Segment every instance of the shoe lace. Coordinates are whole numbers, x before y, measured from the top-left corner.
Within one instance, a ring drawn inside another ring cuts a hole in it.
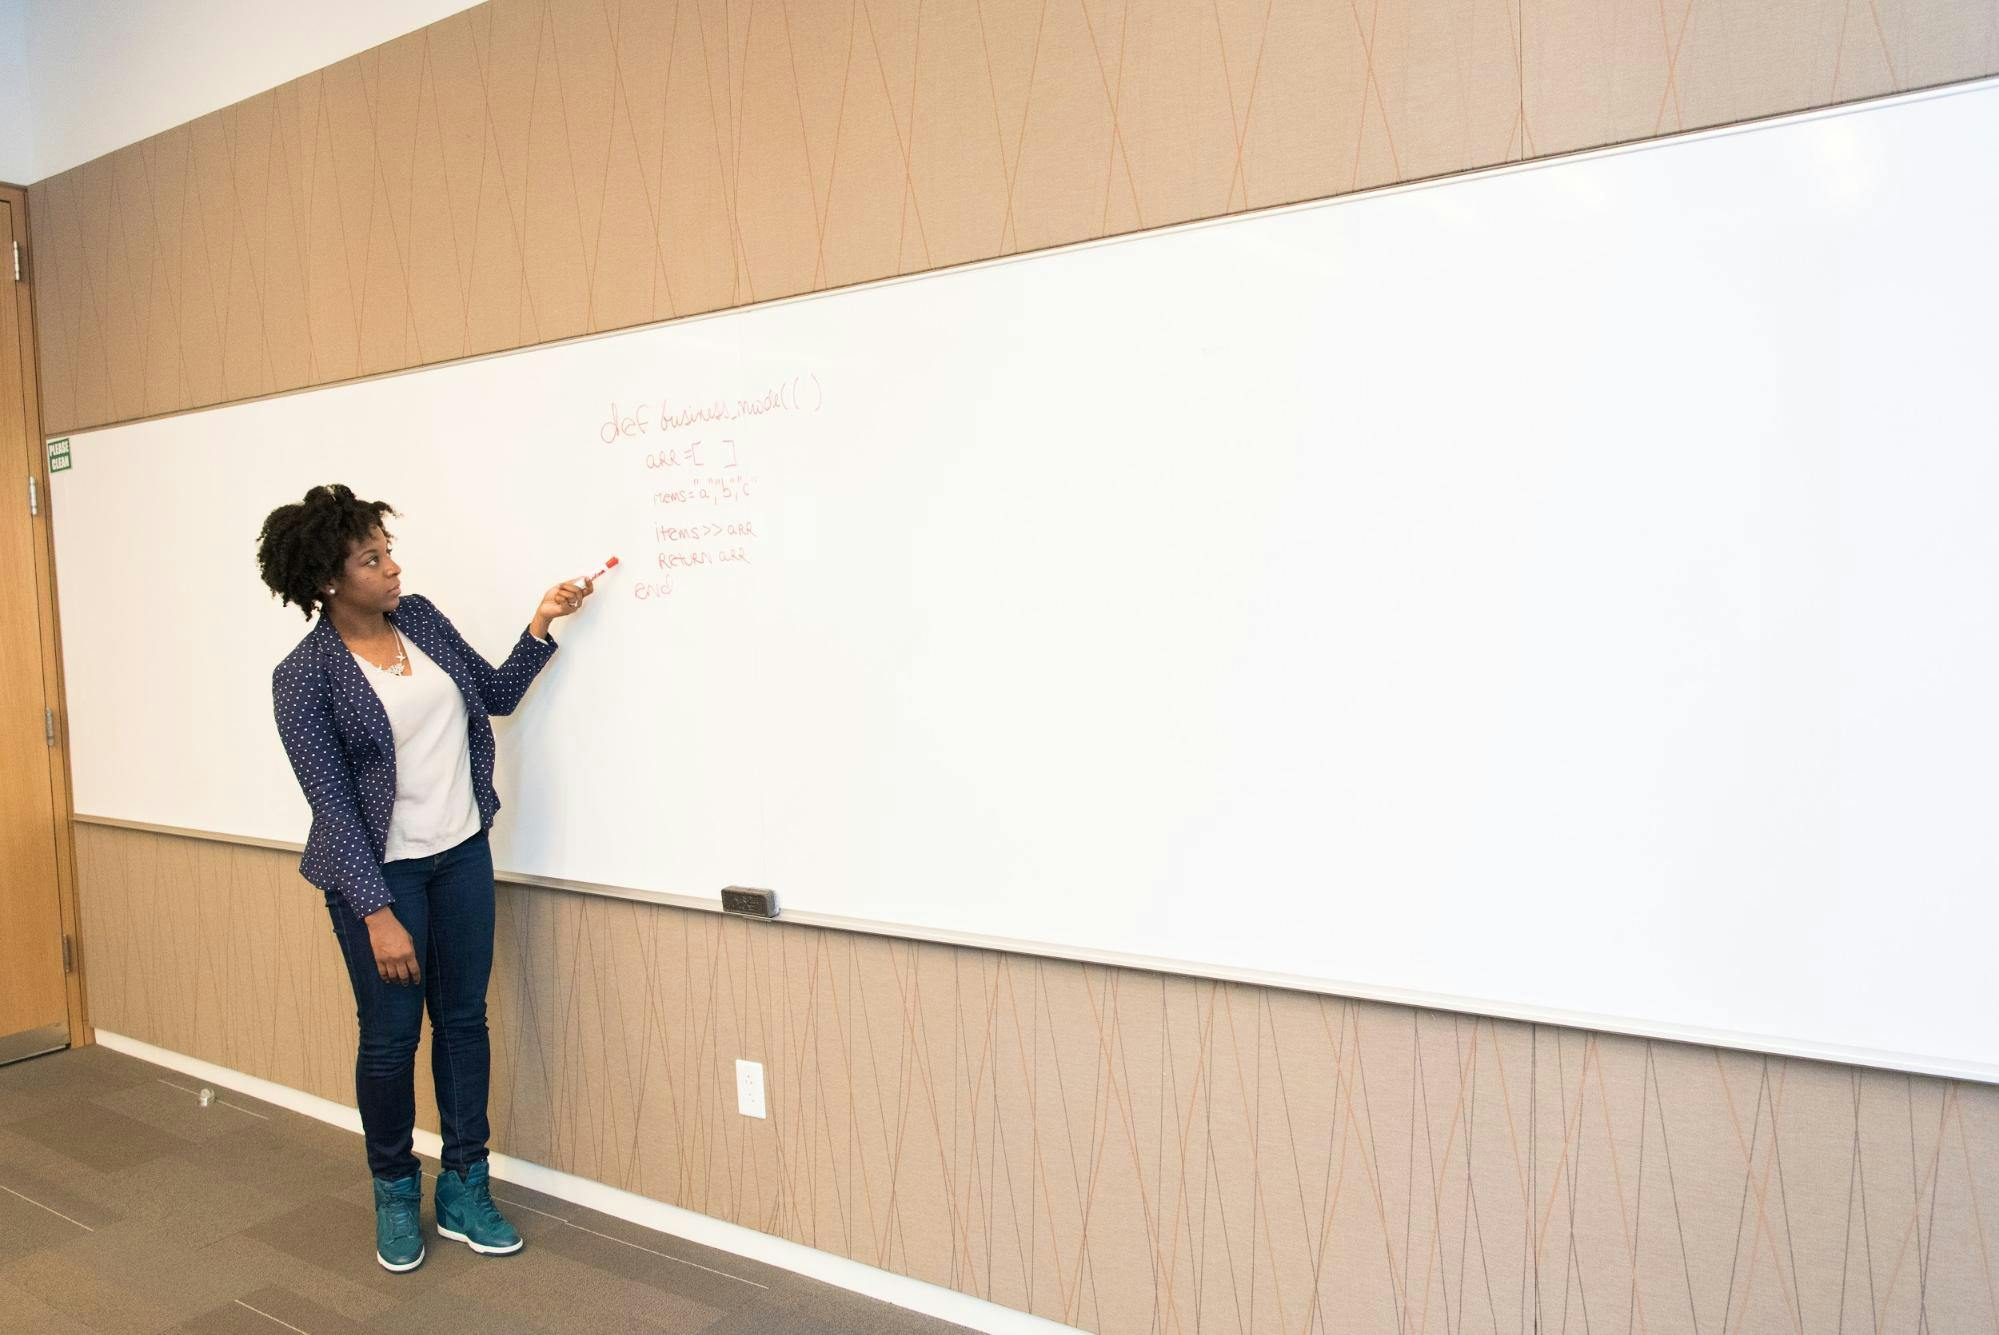
[[[476,1177],[467,1176],[465,1201],[479,1217],[482,1223],[491,1226],[503,1226],[505,1222],[491,1196],[487,1180],[483,1174]]]
[[[390,1196],[383,1203],[388,1215],[391,1238],[401,1239],[416,1236],[419,1230],[418,1207],[416,1202],[401,1196]]]

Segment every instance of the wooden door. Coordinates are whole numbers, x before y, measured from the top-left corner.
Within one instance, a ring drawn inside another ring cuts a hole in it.
[[[69,1040],[66,942],[58,870],[59,819],[52,656],[44,652],[54,628],[45,623],[45,547],[42,541],[46,494],[42,445],[33,421],[33,365],[30,332],[24,325],[25,302],[17,299],[14,264],[22,223],[19,191],[0,196],[0,410],[0,1062],[64,1046]]]

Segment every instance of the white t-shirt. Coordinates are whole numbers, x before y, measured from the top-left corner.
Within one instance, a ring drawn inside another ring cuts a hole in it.
[[[408,657],[407,675],[393,675],[356,654],[365,675],[381,700],[389,720],[395,746],[396,790],[384,856],[389,862],[443,853],[479,832],[481,824],[474,796],[464,700],[452,678],[407,637],[402,638]]]

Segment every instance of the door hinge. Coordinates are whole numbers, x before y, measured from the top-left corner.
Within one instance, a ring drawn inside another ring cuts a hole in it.
[[[38,478],[31,473],[28,478],[28,498],[31,517],[37,517],[39,513],[39,493]]]
[[[64,972],[66,976],[74,972],[74,955],[72,938],[66,933],[62,939],[62,948]]]
[[[23,281],[24,272],[23,267],[23,255],[20,241],[16,240],[12,242],[13,256],[13,263],[14,279],[18,282]]]
[[[45,739],[46,745],[52,748],[56,743],[56,730],[53,709],[45,707]]]

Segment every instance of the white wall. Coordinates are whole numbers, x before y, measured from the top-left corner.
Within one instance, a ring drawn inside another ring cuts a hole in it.
[[[1999,527],[1989,313],[1999,306],[1999,170],[1999,78],[1966,89],[1137,238],[80,434],[53,483],[75,808],[81,815],[297,844],[308,815],[273,737],[266,673],[301,631],[244,574],[243,541],[271,506],[339,469],[370,495],[392,489],[404,576],[489,652],[512,641],[535,588],[624,559],[500,741],[503,873],[712,900],[729,883],[776,888],[789,919],[1129,963],[1131,957],[1384,1000],[1999,1081],[1989,965],[1999,926],[1998,772]],[[130,644],[202,644],[155,666],[167,712],[130,690]],[[130,552],[176,553],[135,602]],[[177,756],[228,756],[189,785]],[[492,517],[533,517],[495,548]]]
[[[33,179],[36,167],[34,125],[30,110],[27,65],[27,20],[28,0],[0,0],[0,182],[24,184]]]
[[[466,0],[341,0],[337,3],[274,3],[270,0],[0,0],[0,121],[0,179],[27,182],[45,178],[470,7]],[[12,128],[21,85],[16,67],[24,46],[27,75],[20,134]]]

